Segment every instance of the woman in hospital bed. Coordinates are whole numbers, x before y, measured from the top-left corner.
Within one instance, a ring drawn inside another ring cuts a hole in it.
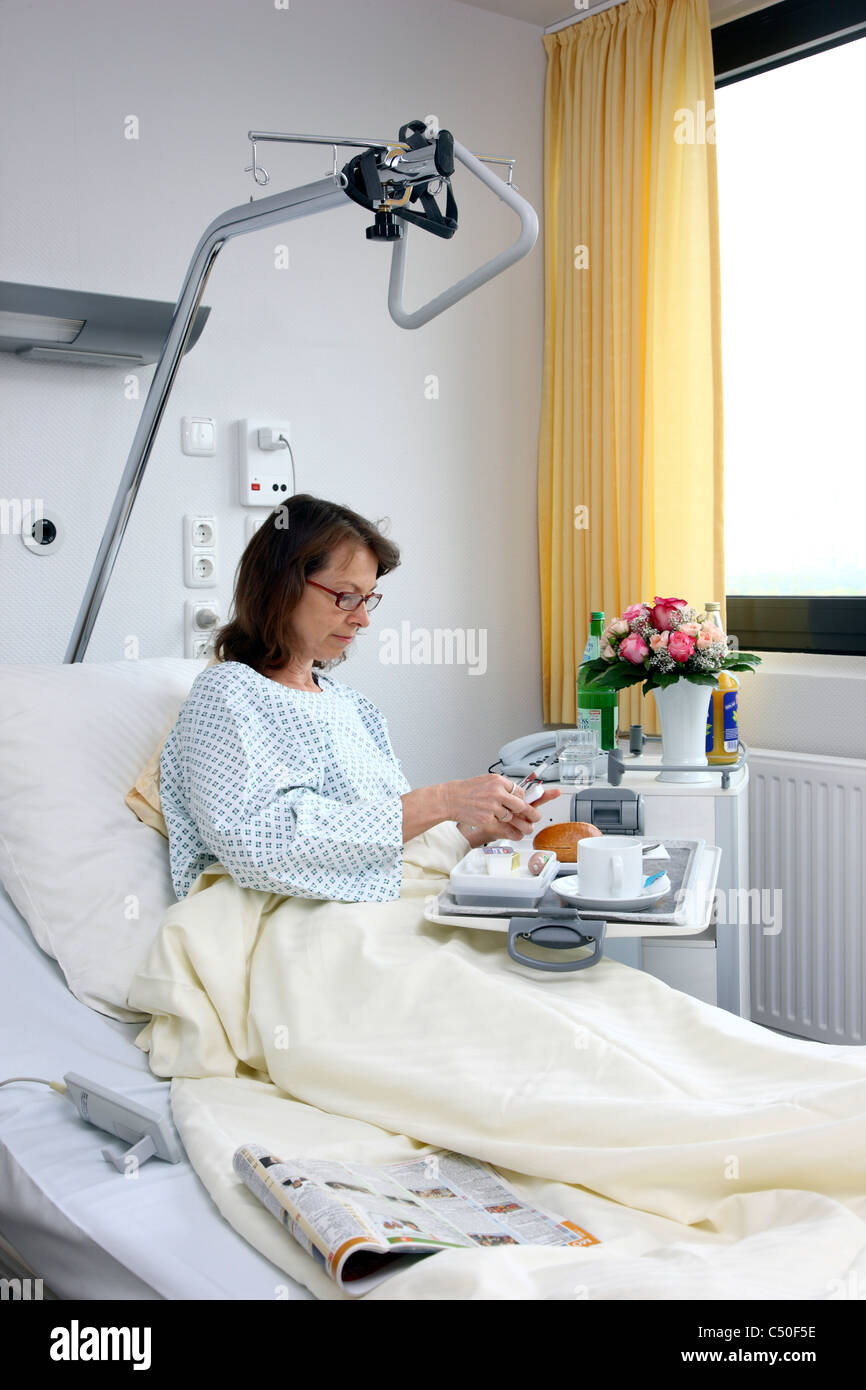
[[[492,773],[411,790],[392,749],[385,718],[368,698],[323,671],[339,664],[381,598],[375,583],[400,563],[399,549],[371,523],[347,508],[300,493],[276,509],[253,536],[241,558],[234,599],[235,616],[214,642],[217,662],[197,676],[160,757],[160,795],[169,837],[172,876],[176,897],[183,899],[202,870],[218,859],[240,886],[319,899],[386,901],[400,896],[403,845],[442,822],[453,821],[473,848],[494,838],[522,839],[541,815],[537,807],[558,794],[550,788],[530,807],[511,780]]]
[[[327,502],[303,494],[289,499],[254,534],[240,562],[233,620],[218,633],[215,664],[198,674],[162,752],[160,785],[176,896],[127,1000],[152,1018],[136,1039],[157,1076],[172,1077],[172,1112],[192,1162],[225,1216],[249,1239],[307,1282],[310,1261],[292,1246],[232,1175],[233,1148],[256,1138],[281,1153],[312,1153],[384,1163],[409,1156],[413,1143],[451,1149],[495,1164],[526,1194],[594,1233],[600,1245],[574,1252],[520,1249],[491,1266],[488,1251],[440,1255],[387,1285],[431,1297],[458,1269],[471,1298],[512,1278],[540,1280],[535,1297],[573,1297],[575,1276],[591,1297],[826,1297],[853,1272],[866,1282],[866,1050],[785,1037],[676,990],[647,974],[607,958],[577,976],[543,974],[510,959],[497,932],[430,925],[423,917],[424,896],[440,889],[465,848],[499,836],[519,840],[540,816],[503,777],[490,774],[411,790],[391,749],[386,720],[370,700],[325,671],[342,660],[378,599],[376,582],[399,562],[398,549],[365,519]]]

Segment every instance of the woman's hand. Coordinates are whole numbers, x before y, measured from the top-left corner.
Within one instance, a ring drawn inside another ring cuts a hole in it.
[[[456,821],[461,832],[473,848],[498,838],[505,838],[517,841],[532,833],[534,825],[540,818],[539,806],[561,795],[557,789],[549,788],[530,805],[525,802],[522,791],[517,790],[514,780],[495,774],[486,774],[478,777],[444,784],[449,814],[448,818]]]

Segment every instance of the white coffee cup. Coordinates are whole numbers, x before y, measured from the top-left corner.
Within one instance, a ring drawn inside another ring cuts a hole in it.
[[[639,897],[643,884],[643,867],[642,842],[635,837],[604,835],[595,837],[586,837],[578,843],[578,887],[580,896],[598,900],[629,899]]]

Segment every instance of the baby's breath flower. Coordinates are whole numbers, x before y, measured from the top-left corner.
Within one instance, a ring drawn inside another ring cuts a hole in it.
[[[651,666],[658,671],[663,673],[668,672],[674,669],[681,669],[681,664],[674,661],[663,647],[653,654],[651,662]]]

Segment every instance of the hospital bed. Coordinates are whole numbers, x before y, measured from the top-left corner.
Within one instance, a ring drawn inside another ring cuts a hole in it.
[[[266,1085],[226,1071],[172,1073],[133,1045],[145,1022],[122,1005],[173,899],[166,839],[132,813],[124,799],[166,733],[203,661],[151,657],[139,661],[0,667],[0,959],[0,1079],[24,1075],[59,1081],[70,1070],[165,1114],[171,1082],[175,1118],[187,1155],[176,1165],[152,1158],[129,1180],[101,1156],[120,1144],[82,1121],[65,1100],[44,1086],[21,1083],[0,1088],[0,1265],[19,1277],[42,1278],[47,1293],[61,1299],[276,1300],[334,1296],[329,1281],[231,1175],[232,1148],[274,1130],[273,1138],[399,1160],[415,1142],[480,1154],[506,1171],[526,1197],[563,1212],[602,1239],[592,1273],[602,1297],[693,1296],[698,1258],[705,1297],[768,1297],[785,1267],[790,1296],[827,1297],[828,1280],[845,1278],[863,1243],[863,1198],[839,1199],[860,1186],[848,1171],[863,1121],[856,1115],[861,1051],[784,1039],[633,971],[594,969],[577,978],[589,1004],[583,1032],[605,1061],[605,1082],[637,1112],[646,1148],[594,1146],[598,1125],[616,1122],[608,1097],[595,1095],[590,1072],[569,1135],[554,1091],[547,1109],[523,1127],[528,1057],[502,1038],[506,1105],[490,1133],[476,1129],[477,1107],[439,1089],[436,1069],[408,1072],[399,1062],[369,1090],[354,1091],[310,1035],[294,1055],[298,1087],[278,1073]],[[529,989],[511,975],[485,972],[486,947],[473,959],[442,937],[441,990],[419,992],[405,1028],[439,1027],[439,1056],[509,991],[510,1008],[546,1024],[547,1045],[567,1061],[586,1057],[573,1042],[572,982],[536,973]],[[454,1251],[413,1269],[411,1298],[459,1275],[469,1298],[521,1287],[548,1253],[527,1248],[493,1267],[468,1251],[455,1269]],[[314,1016],[336,1001],[355,988],[374,914],[353,917],[347,948],[318,979]],[[444,1032],[451,985],[470,962],[477,1014]],[[743,1193],[734,1196],[714,1153],[734,1151],[749,1156]],[[409,934],[391,945],[412,953],[415,988],[434,944],[425,933]],[[472,1036],[465,1073],[482,1096],[493,1082],[483,1057],[472,1073]],[[752,1133],[757,1102],[773,1113],[790,1092],[798,1103]],[[555,1297],[577,1274],[558,1268],[537,1276]],[[379,1022],[358,1015],[350,1026],[373,1029],[364,1054],[372,1065]],[[810,1259],[790,1268],[789,1244],[807,1238]],[[663,1144],[672,1105],[678,1116],[679,1147]],[[305,1058],[335,1090],[331,1106],[306,1066]],[[677,1110],[678,1085],[695,1100],[696,1116]],[[541,987],[558,1006],[538,1013],[534,994]],[[669,1075],[669,1048],[678,1047],[678,1083]],[[303,1026],[288,975],[285,996]],[[397,1109],[382,1108],[382,1080]]]
[[[137,1180],[127,1181],[99,1156],[107,1135],[81,1121],[74,1109],[46,1087],[21,1084],[0,1089],[0,1263],[9,1276],[42,1278],[45,1297],[94,1300],[111,1299],[312,1299],[312,1295],[243,1240],[219,1214],[186,1158],[177,1166],[154,1161],[141,1167]],[[132,1044],[140,1024],[125,1023],[98,1014],[71,995],[59,966],[41,951],[7,894],[0,889],[0,1016],[2,1020],[2,1073],[59,1079],[67,1069],[77,1069],[159,1111],[167,1104],[168,1084],[149,1073],[146,1055]]]

